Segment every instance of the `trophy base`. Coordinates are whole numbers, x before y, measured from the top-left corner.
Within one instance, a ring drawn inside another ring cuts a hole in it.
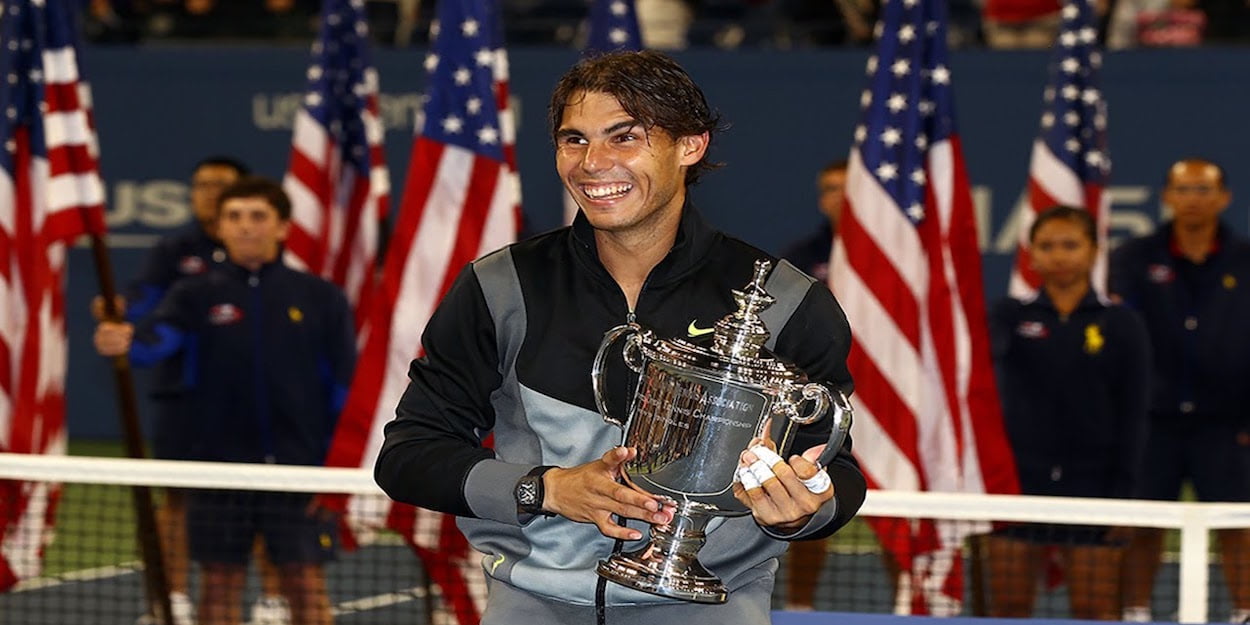
[[[726,603],[727,589],[718,577],[705,569],[697,560],[675,563],[669,560],[649,556],[656,551],[648,546],[633,552],[616,554],[598,564],[597,573],[604,578],[624,586],[656,595],[699,603],[716,604]]]
[[[719,578],[704,567],[696,556],[706,539],[705,529],[712,516],[704,505],[683,501],[669,526],[652,526],[652,536],[648,544],[637,550],[614,554],[598,564],[597,573],[610,581],[648,593],[692,602],[714,604],[726,603],[727,589]]]

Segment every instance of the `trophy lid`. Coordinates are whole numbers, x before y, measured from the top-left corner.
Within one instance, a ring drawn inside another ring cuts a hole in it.
[[[695,368],[728,376],[739,381],[761,385],[782,384],[806,379],[806,375],[794,366],[779,360],[764,347],[771,334],[758,314],[775,303],[775,299],[764,289],[764,284],[773,263],[762,259],[756,261],[754,275],[750,283],[741,290],[732,290],[739,309],[715,323],[715,331],[710,348],[681,339],[644,340],[643,347],[654,358],[681,368]]]

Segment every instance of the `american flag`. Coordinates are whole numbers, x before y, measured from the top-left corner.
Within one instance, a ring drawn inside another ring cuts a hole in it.
[[[855,130],[848,171],[848,204],[839,225],[840,245],[835,246],[830,283],[857,334],[847,363],[856,381],[856,452],[871,487],[906,491],[1018,492],[1013,461],[1003,430],[986,332],[981,269],[970,189],[956,127],[947,48],[945,3],[941,0],[885,0],[876,32],[876,50],[867,62],[868,86],[861,94],[862,118]],[[876,518],[874,527],[909,578],[910,594],[901,602],[904,611],[958,614],[963,575],[957,549],[973,526]]]
[[[1017,207],[1016,220],[1019,234],[1017,258],[1008,291],[1014,297],[1028,297],[1040,284],[1029,263],[1028,232],[1037,214],[1046,209],[1061,204],[1085,209],[1093,213],[1098,232],[1099,248],[1092,278],[1094,287],[1102,292],[1105,286],[1107,266],[1107,232],[1110,210],[1110,198],[1105,189],[1111,165],[1107,143],[1107,120],[1106,105],[1100,86],[1099,71],[1102,61],[1097,32],[1097,14],[1090,0],[1067,0],[1062,9],[1062,26],[1052,53],[1048,82],[1043,94],[1043,110],[1039,135],[1034,141],[1029,171],[1028,192]]]
[[[642,44],[639,24],[633,0],[593,0],[590,9],[589,31],[586,52],[608,52],[620,50],[642,50]]]
[[[462,0],[439,3],[437,20],[430,25],[434,46],[423,62],[429,75],[426,101],[418,126],[396,227],[387,252],[378,298],[371,309],[369,332],[330,453],[330,465],[372,467],[381,446],[383,425],[394,417],[394,410],[406,385],[409,363],[419,355],[420,336],[431,314],[459,271],[469,262],[515,240],[519,223],[520,188],[515,166],[515,127],[509,106],[508,65],[497,1]],[[453,518],[404,505],[357,500],[350,503],[351,516],[382,522],[400,532],[420,554],[460,623],[476,623],[484,600],[481,568],[455,527]]]
[[[585,54],[603,53],[620,50],[642,50],[642,43],[639,24],[633,0],[593,0],[590,7],[587,43],[584,50]],[[568,225],[572,223],[580,208],[570,193],[564,192],[564,224]]]
[[[376,265],[381,224],[389,209],[389,178],[383,155],[383,128],[379,116],[379,79],[370,59],[368,30],[363,0],[326,0],[323,5],[320,34],[313,44],[304,104],[295,119],[290,160],[283,186],[292,199],[292,219],[284,258],[293,266],[324,277],[343,288],[354,308],[358,335],[367,317],[369,301],[376,288]]]
[[[64,392],[66,345],[64,284],[67,243],[84,233],[103,234],[104,189],[97,170],[97,148],[88,87],[78,80],[74,18],[69,0],[5,1],[0,9],[0,204],[0,452],[55,454],[65,453]],[[43,544],[50,537],[56,494],[48,484],[0,482],[0,590],[11,588],[20,580],[39,575]]]

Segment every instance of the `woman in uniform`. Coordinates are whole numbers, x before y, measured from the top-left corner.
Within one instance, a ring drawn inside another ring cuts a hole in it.
[[[1022,494],[1034,495],[1127,498],[1134,494],[1146,432],[1149,379],[1149,340],[1143,323],[1134,311],[1104,299],[1092,288],[1091,273],[1097,254],[1096,225],[1087,210],[1060,206],[1041,212],[1029,231],[1031,263],[1042,284],[1035,296],[1025,300],[1006,299],[995,305],[990,317],[992,344],[1007,433],[1015,456]],[[1047,554],[1058,553],[1068,587],[1072,619],[1119,620],[1119,574],[1127,530],[1097,526],[1020,524],[1001,528],[986,538],[991,616],[1030,617]]]

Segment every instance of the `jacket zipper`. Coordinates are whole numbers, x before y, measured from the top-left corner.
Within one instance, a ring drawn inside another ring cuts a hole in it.
[[[264,322],[263,315],[263,299],[260,287],[261,282],[259,272],[248,276],[248,284],[251,290],[252,309],[254,383],[254,398],[264,455],[264,462],[269,463],[276,463],[275,439],[264,377],[265,373],[263,351]]]

